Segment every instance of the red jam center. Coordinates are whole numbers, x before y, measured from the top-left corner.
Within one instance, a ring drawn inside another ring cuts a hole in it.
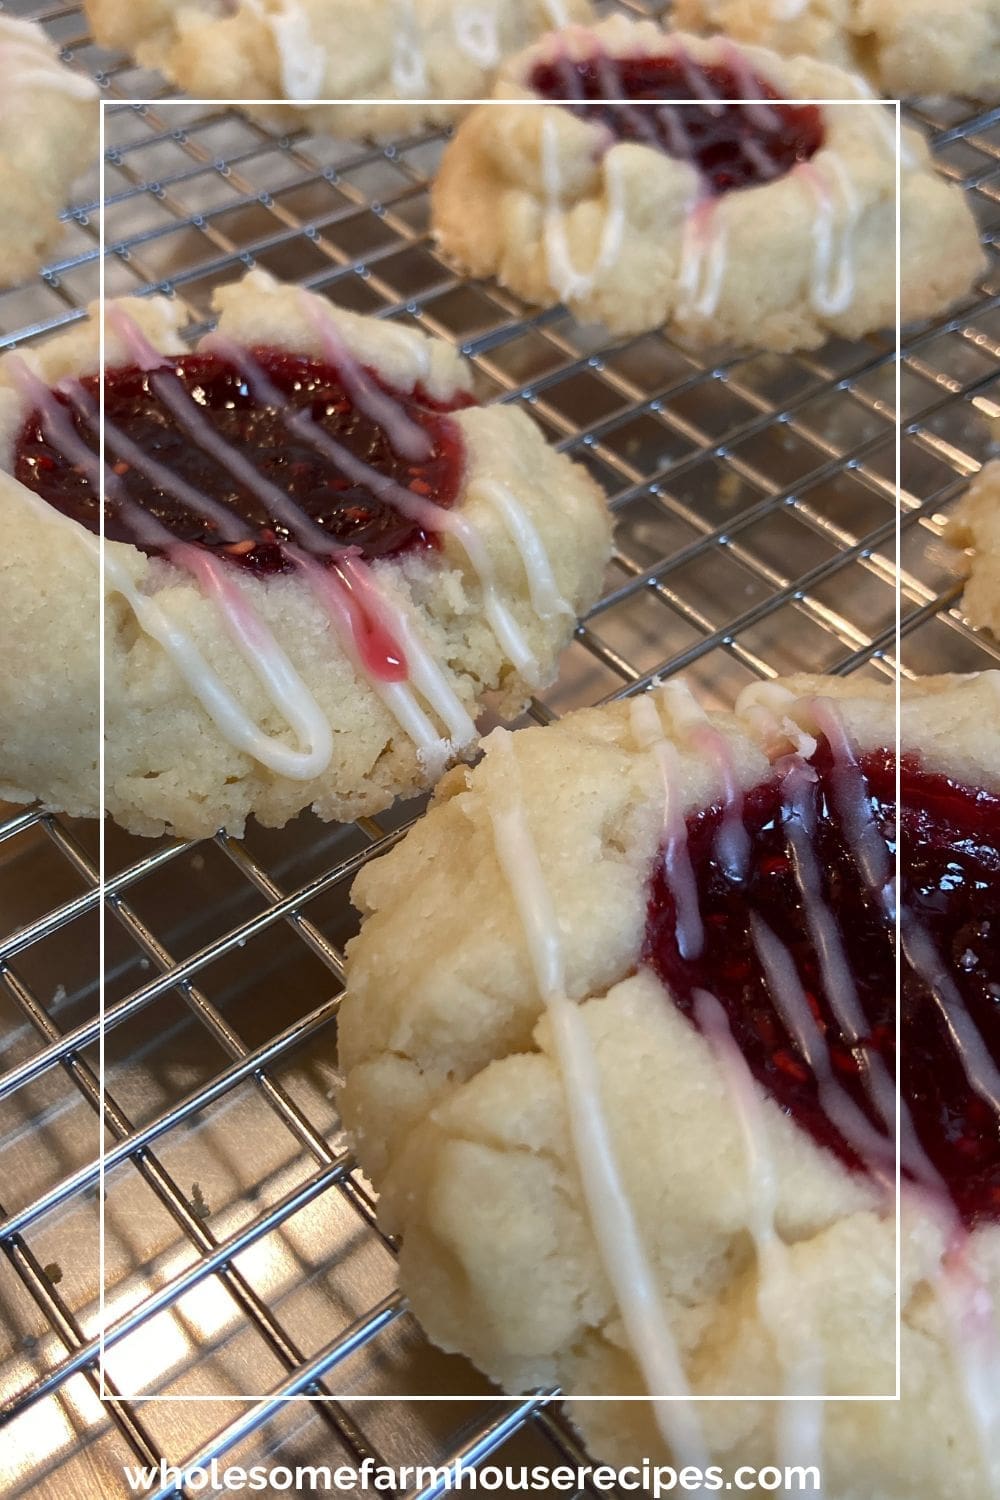
[[[126,514],[129,500],[156,519],[177,541],[198,544],[259,573],[281,572],[292,566],[281,545],[290,537],[288,526],[214,454],[194,441],[154,389],[166,371],[217,437],[293,501],[297,509],[339,545],[359,548],[364,559],[387,556],[432,540],[422,528],[374,490],[374,481],[382,477],[437,505],[449,508],[457,497],[463,470],[463,440],[445,412],[470,403],[464,396],[445,410],[418,393],[389,392],[400,413],[429,434],[428,455],[416,463],[399,455],[380,424],[355,406],[337,369],[326,363],[271,349],[255,349],[251,360],[283,398],[281,407],[256,400],[245,373],[215,354],[185,354],[152,372],[130,367],[108,371],[105,387],[107,461],[124,490],[125,501],[107,494],[104,531],[109,540],[137,541]],[[100,497],[91,478],[48,439],[39,412],[27,419],[16,448],[14,476],[58,510],[98,533]],[[347,477],[327,455],[287,425],[288,412],[306,413],[335,442],[374,471],[372,485]],[[192,492],[206,495],[248,524],[255,540],[234,542],[220,533],[219,521],[201,512]],[[186,488],[187,500],[114,450],[113,431]],[[96,455],[97,429],[62,393],[55,392],[80,437]],[[93,410],[98,399],[97,376],[79,382]],[[303,538],[303,550],[316,550]]]
[[[727,877],[716,856],[715,839],[723,814],[717,807],[688,820],[689,845],[705,930],[704,952],[694,961],[685,960],[678,947],[675,900],[660,860],[651,886],[645,956],[687,1015],[694,1016],[696,989],[709,991],[724,1006],[734,1040],[760,1084],[819,1142],[856,1168],[857,1157],[821,1105],[816,1077],[779,1014],[761,966],[750,925],[755,912],[791,952],[810,1007],[824,1037],[835,1078],[883,1133],[866,1081],[875,1054],[895,1077],[895,979],[893,926],[864,882],[830,799],[832,758],[823,741],[815,758],[816,852],[824,883],[823,898],[836,920],[867,1022],[867,1038],[852,1047],[837,1023],[823,984],[785,829],[780,782],[757,787],[746,799],[745,820],[751,843],[750,867],[739,885]],[[902,764],[902,904],[932,940],[992,1060],[1000,1063],[1000,798],[927,773],[909,757]],[[1000,1120],[995,1109],[971,1088],[959,1050],[927,985],[903,960],[901,1005],[901,1093],[920,1144],[947,1187],[966,1224],[1000,1217]],[[881,751],[862,760],[875,819],[891,852],[895,843],[895,756]]]
[[[770,103],[780,97],[770,84],[750,73],[720,65],[701,65],[687,55],[614,59],[602,54],[577,63],[567,58],[537,65],[529,79],[531,89],[542,98],[579,101],[566,106],[582,118],[603,124],[617,140],[650,144],[671,157],[689,160],[701,173],[706,189],[715,195],[772,181],[811,158],[823,143],[824,131],[821,112],[815,105]],[[618,98],[625,101],[686,101],[678,104],[607,103]],[[756,104],[716,104],[711,100],[758,100]]]

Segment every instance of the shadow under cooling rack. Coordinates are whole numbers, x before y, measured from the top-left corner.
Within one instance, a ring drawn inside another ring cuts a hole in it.
[[[335,1110],[335,1022],[344,946],[356,927],[347,892],[360,865],[395,840],[418,809],[411,805],[347,828],[301,817],[288,827],[193,845],[139,840],[108,827],[105,900],[98,889],[96,825],[13,810],[0,830],[0,1120],[0,1394],[8,1420],[0,1450],[0,1485],[15,1495],[125,1495],[124,1463],[270,1462],[436,1464],[501,1450],[510,1462],[577,1462],[580,1451],[556,1403],[495,1397],[468,1366],[429,1347],[397,1295],[393,1251],[376,1228],[371,1194],[346,1151]],[[617,543],[602,598],[579,628],[555,687],[531,707],[539,722],[683,670],[708,702],[727,703],[749,680],[792,671],[957,672],[1000,663],[997,644],[967,628],[940,538],[950,505],[995,446],[1000,416],[1000,300],[996,266],[967,308],[909,336],[902,353],[902,658],[894,660],[896,553],[894,349],[887,340],[832,344],[812,355],[699,361],[658,334],[611,344],[558,309],[537,313],[494,285],[460,280],[436,256],[427,231],[427,186],[444,141],[435,134],[376,149],[277,135],[237,111],[178,101],[108,110],[107,287],[113,296],[162,289],[182,300],[195,331],[209,323],[213,288],[255,264],[319,290],[344,307],[413,322],[458,344],[475,364],[483,398],[524,404],[553,440],[592,470],[617,514]],[[97,174],[67,218],[63,250],[33,284],[0,294],[0,348],[78,320],[97,292]],[[1000,117],[939,105],[912,112],[932,137],[943,171],[965,186],[992,249],[1000,220]],[[71,57],[101,78],[111,99],[157,96],[163,84],[89,44],[77,7],[18,5],[10,13],[42,15]],[[96,1399],[98,1128],[109,1152],[104,1210],[110,1401]],[[96,951],[102,916],[106,935],[107,1093],[99,1126]],[[413,1394],[406,1404],[352,1398],[355,1392]],[[426,1392],[457,1393],[454,1403],[419,1401]],[[146,1404],[137,1391],[186,1399]],[[330,1397],[314,1404],[283,1401],[289,1395]]]

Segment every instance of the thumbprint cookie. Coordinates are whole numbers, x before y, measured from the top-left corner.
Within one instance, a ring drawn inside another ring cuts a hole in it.
[[[0,286],[11,286],[35,272],[62,233],[59,217],[74,181],[97,157],[99,117],[97,88],[90,79],[66,66],[41,28],[32,22],[0,16]]]
[[[459,266],[478,276],[492,275],[530,303],[567,305],[580,319],[601,322],[617,336],[665,326],[691,346],[790,350],[819,346],[831,333],[854,339],[896,321],[896,131],[892,117],[859,80],[828,64],[776,54],[722,39],[704,40],[615,16],[595,27],[555,33],[504,66],[494,92],[497,103],[478,107],[460,125],[433,187],[433,225],[441,250]],[[921,136],[905,129],[900,160],[902,315],[907,322],[939,312],[969,291],[984,263],[973,218],[960,192],[937,175]]]
[[[423,820],[354,882],[363,925],[348,951],[348,990],[339,1021],[343,1118],[379,1195],[382,1226],[401,1240],[401,1288],[433,1341],[467,1355],[511,1393],[560,1387],[594,1453],[622,1466],[650,1458],[682,1468],[795,1465],[819,1469],[826,1500],[976,1500],[995,1494],[1000,1332],[1000,673],[926,679],[905,686],[898,727],[893,684],[807,676],[750,687],[729,713],[705,713],[681,681],[540,729],[493,732],[478,767],[452,770]],[[896,1227],[900,1232],[901,1400],[896,1401]],[[585,1396],[637,1398],[594,1405]]]
[[[347,820],[431,784],[449,761],[472,752],[483,695],[508,717],[549,677],[582,609],[596,598],[609,549],[610,521],[603,495],[584,471],[548,446],[529,416],[510,405],[477,405],[471,368],[449,345],[408,328],[338,310],[323,299],[255,272],[217,291],[218,328],[191,349],[179,335],[179,309],[167,299],[126,299],[107,306],[103,473],[100,460],[97,320],[0,361],[0,493],[5,648],[0,666],[0,795],[82,815],[97,813],[99,585],[103,576],[105,754],[104,807],[133,832],[202,836],[220,827],[239,833],[249,813],[274,826],[311,805],[322,818]],[[105,494],[103,575],[99,572],[101,489]]]
[[[977,477],[960,503],[946,533],[946,538],[953,546],[969,550],[965,560],[968,576],[964,596],[964,609],[973,626],[987,628],[1000,638],[1000,460],[986,466]]]
[[[1000,101],[1000,0],[674,0],[673,19],[677,27],[724,32],[738,41],[762,45],[789,55],[803,54],[862,72],[879,92],[897,99],[919,94],[964,96],[986,102]]]
[[[449,123],[461,111],[461,102],[486,96],[502,59],[555,27],[592,19],[590,0],[366,0],[159,0],[153,5],[135,5],[132,0],[87,0],[86,9],[99,42],[133,54],[143,65],[157,69],[195,98],[289,102],[289,106],[253,110],[288,127],[355,137],[398,138],[421,128]]]

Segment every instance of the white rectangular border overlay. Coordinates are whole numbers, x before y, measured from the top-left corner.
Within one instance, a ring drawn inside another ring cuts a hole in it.
[[[100,542],[99,692],[99,772],[101,787],[101,814],[99,826],[99,1091],[98,1135],[99,1139],[99,1313],[98,1396],[101,1401],[250,1403],[266,1408],[235,1419],[226,1430],[200,1444],[201,1451],[222,1454],[265,1420],[270,1412],[290,1402],[428,1402],[515,1403],[501,1430],[504,1438],[514,1429],[514,1419],[529,1413],[548,1399],[544,1396],[506,1397],[501,1391],[483,1395],[461,1393],[309,1395],[305,1394],[135,1394],[108,1391],[106,1383],[105,1205],[106,1150],[103,1124],[105,1088],[105,959],[106,883],[105,844],[105,742],[104,495],[105,332],[100,318],[99,451],[102,479]],[[901,875],[901,743],[902,561],[901,298],[901,176],[902,124],[900,99],[876,101],[856,97],[852,99],[787,100],[778,102],[832,106],[880,103],[893,106],[895,117],[895,455],[896,518],[895,535],[895,620],[896,880],[898,889]],[[730,1402],[831,1404],[900,1402],[901,1396],[901,1172],[900,1168],[901,984],[900,914],[897,901],[896,932],[895,1230],[896,1306],[895,1331],[896,1388],[894,1394],[877,1396],[715,1395],[573,1395],[559,1391],[557,1399],[587,1402],[725,1403]],[[177,99],[100,100],[99,227],[99,306],[103,312],[106,298],[106,122],[108,109],[125,110],[134,105],[169,110],[171,105],[236,109],[247,106],[287,106],[288,100]],[[371,105],[538,105],[538,100],[467,100],[364,100]],[[294,101],[303,107],[344,102],[319,99]],[[656,100],[642,102],[683,105],[693,101]],[[724,104],[752,104],[757,100],[718,100]],[[576,100],[544,100],[548,104],[573,104]],[[493,1450],[492,1441],[479,1457]]]

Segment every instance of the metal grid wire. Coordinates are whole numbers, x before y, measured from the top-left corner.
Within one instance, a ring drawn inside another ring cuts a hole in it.
[[[16,810],[0,826],[0,1034],[0,1393],[8,1423],[0,1443],[0,1484],[16,1495],[124,1494],[123,1463],[353,1462],[438,1463],[500,1451],[510,1462],[577,1462],[581,1451],[551,1399],[467,1401],[490,1390],[467,1365],[428,1346],[395,1290],[392,1248],[377,1232],[370,1191],[353,1167],[332,1105],[335,1020],[344,946],[355,925],[346,893],[359,866],[401,835],[413,805],[351,827],[325,826],[305,815],[280,832],[251,827],[244,841],[145,842],[108,827],[106,901],[99,903],[96,825]],[[558,309],[539,313],[491,284],[461,282],[435,256],[427,235],[427,187],[443,138],[407,139],[384,151],[274,134],[237,112],[179,103],[110,112],[107,218],[109,294],[166,288],[205,326],[213,287],[254,263],[323,291],[344,307],[411,320],[458,343],[478,367],[484,396],[525,404],[557,444],[591,467],[618,514],[617,543],[603,598],[580,627],[555,688],[531,708],[539,722],[683,669],[708,700],[726,704],[749,679],[796,670],[894,672],[894,362],[891,342],[833,343],[816,354],[701,363],[656,334],[608,346]],[[975,669],[1000,662],[1000,647],[962,622],[958,587],[939,540],[950,504],[996,443],[1000,413],[1000,286],[995,265],[971,304],[910,336],[903,355],[903,672]],[[97,285],[97,186],[67,215],[64,248],[33,285],[0,294],[0,348],[78,320]],[[947,174],[965,185],[991,247],[1000,221],[1000,115],[941,104],[916,110]],[[15,3],[7,11],[40,16],[77,64],[96,74],[112,98],[158,97],[163,82],[91,46],[77,7]],[[106,1269],[109,1402],[97,1402],[97,1130],[107,1144]],[[107,1091],[99,1125],[96,940],[106,921]],[[364,1401],[379,1392],[413,1394],[407,1403]],[[141,1393],[200,1399],[143,1404]],[[457,1395],[455,1403],[420,1402],[428,1391]],[[221,1400],[246,1392],[270,1393],[248,1404]],[[346,1398],[285,1404],[290,1394]]]

